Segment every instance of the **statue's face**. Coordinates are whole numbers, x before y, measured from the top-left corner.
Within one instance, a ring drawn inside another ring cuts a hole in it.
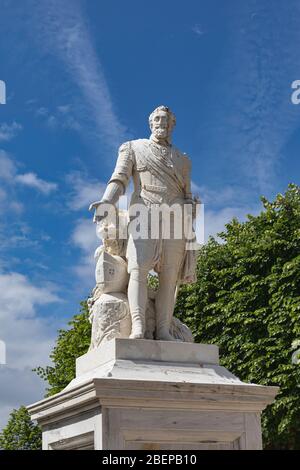
[[[154,136],[158,139],[166,139],[169,135],[170,134],[168,122],[169,118],[168,113],[162,110],[159,110],[154,116],[152,119],[151,126],[151,130]]]

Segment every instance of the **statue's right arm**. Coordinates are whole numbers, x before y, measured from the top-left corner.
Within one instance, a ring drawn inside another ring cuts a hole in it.
[[[122,183],[118,181],[113,181],[109,182],[102,197],[101,202],[109,203],[114,204],[118,202],[119,198],[124,192],[124,187]]]
[[[133,157],[130,142],[126,142],[120,146],[119,150],[118,157],[116,164],[115,169],[109,181],[105,191],[101,200],[90,205],[90,210],[97,208],[99,204],[104,203],[109,203],[114,204],[118,202],[120,196],[125,193],[129,181],[132,174],[133,164]]]

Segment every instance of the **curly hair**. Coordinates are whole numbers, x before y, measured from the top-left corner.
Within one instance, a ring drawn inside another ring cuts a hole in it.
[[[169,107],[162,105],[154,109],[154,111],[150,114],[149,118],[149,122],[150,128],[155,115],[159,111],[163,111],[167,113],[168,115],[169,129],[170,127],[171,131],[176,124],[176,118],[175,116]]]

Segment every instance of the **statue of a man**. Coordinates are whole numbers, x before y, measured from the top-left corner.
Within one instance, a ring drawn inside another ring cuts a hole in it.
[[[131,204],[142,203],[148,210],[155,206],[165,204],[171,206],[175,203],[181,206],[193,203],[190,184],[190,172],[191,166],[189,158],[171,144],[171,135],[177,119],[167,106],[160,106],[151,113],[149,119],[151,134],[150,139],[140,139],[127,142],[121,145],[115,169],[110,179],[101,201],[91,204],[90,210],[95,209],[103,203],[109,203],[116,204],[119,198],[125,191],[132,176],[135,189],[131,199]],[[195,264],[192,257],[187,261],[186,240],[184,235],[180,238],[165,238],[161,237],[144,239],[129,236],[126,255],[128,262],[129,281],[128,288],[128,299],[132,322],[132,331],[130,337],[135,339],[144,338],[145,330],[145,315],[148,296],[147,285],[147,275],[153,269],[158,273],[159,285],[155,300],[156,320],[156,339],[169,341],[174,340],[170,333],[170,327],[172,319],[176,294],[176,289],[179,282],[190,282],[195,280]]]

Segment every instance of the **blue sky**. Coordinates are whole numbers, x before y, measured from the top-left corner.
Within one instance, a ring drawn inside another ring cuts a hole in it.
[[[27,404],[42,397],[44,385],[31,371],[34,366],[46,364],[58,330],[78,309],[79,302],[87,296],[94,285],[93,254],[98,242],[87,205],[100,196],[113,168],[118,146],[125,140],[149,136],[148,115],[159,104],[169,105],[178,117],[173,142],[191,157],[193,166],[193,188],[205,204],[206,236],[217,233],[234,215],[243,220],[247,214],[260,211],[260,194],[270,198],[285,190],[289,182],[299,183],[300,106],[291,104],[291,83],[300,77],[300,6],[298,1],[262,0],[172,0],[144,2],[135,0],[0,0],[0,77],[7,85],[7,103],[0,107],[0,337],[7,345],[7,365],[0,365],[0,426],[6,421],[9,411],[23,403]]]

